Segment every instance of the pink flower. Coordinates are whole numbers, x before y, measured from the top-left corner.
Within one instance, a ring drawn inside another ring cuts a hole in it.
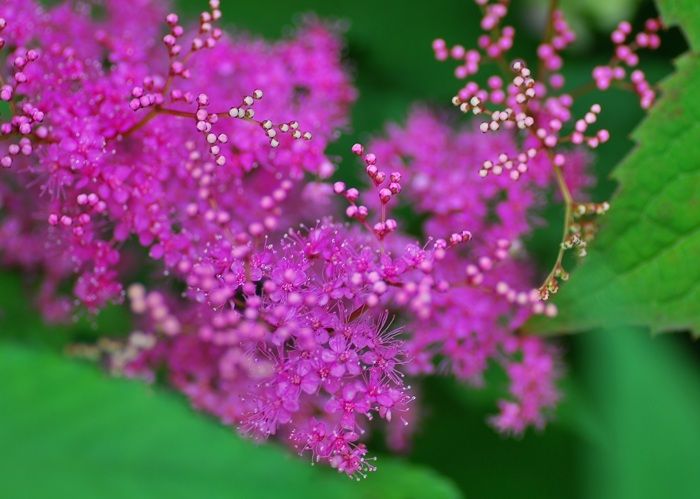
[[[346,372],[354,376],[358,375],[360,371],[358,355],[353,349],[349,348],[345,336],[338,335],[331,338],[328,344],[329,348],[322,351],[321,356],[323,361],[329,364],[330,374],[336,377],[342,377]]]

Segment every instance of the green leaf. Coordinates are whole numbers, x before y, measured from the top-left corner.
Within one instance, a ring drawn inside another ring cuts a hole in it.
[[[676,499],[697,498],[700,490],[700,475],[697,468],[700,457],[700,432],[697,427],[700,416],[700,380],[697,359],[689,355],[687,339],[679,336],[657,336],[653,338],[639,330],[612,329],[581,336],[585,356],[591,360],[585,367],[604,431],[604,446],[584,448],[581,471],[584,476],[583,489],[589,499],[655,499],[665,497]]]
[[[688,53],[676,62],[676,73],[662,84],[662,96],[633,136],[638,146],[612,174],[621,186],[611,202],[612,208],[586,259],[572,274],[571,282],[566,283],[555,300],[560,312],[557,318],[550,320],[540,318],[529,323],[529,330],[541,333],[570,332],[604,326],[624,325],[647,326],[653,331],[690,330],[700,335],[700,245],[700,103],[697,92],[700,85],[700,59],[696,53]],[[661,10],[680,22],[692,43],[697,43],[700,34],[700,3],[695,0],[660,0]]]
[[[5,343],[0,348],[0,436],[3,448],[0,458],[0,497],[20,497],[29,499],[74,498],[217,498],[383,498],[405,499],[421,497],[455,499],[460,495],[451,484],[430,471],[395,460],[378,458],[378,471],[358,483],[322,466],[314,466],[273,444],[259,445],[239,438],[231,431],[193,412],[183,402],[168,394],[131,381],[106,378],[92,367],[72,362],[49,353],[38,353]]]
[[[568,369],[561,387],[563,399],[554,418],[542,432],[530,430],[521,438],[505,438],[485,425],[487,415],[493,414],[495,393],[480,394],[451,379],[430,378],[422,391],[421,404],[428,407],[414,443],[413,461],[427,463],[454,479],[469,497],[535,499],[563,498],[616,499],[696,499],[700,486],[697,464],[700,460],[700,432],[696,429],[700,416],[700,365],[693,356],[689,337],[679,335],[652,336],[639,330],[616,329],[565,338],[570,359],[575,364]],[[492,392],[492,380],[488,380],[486,391]]]
[[[700,3],[695,0],[657,0],[657,4],[663,19],[667,25],[679,25],[684,32],[688,40],[692,50],[698,50],[700,47]]]

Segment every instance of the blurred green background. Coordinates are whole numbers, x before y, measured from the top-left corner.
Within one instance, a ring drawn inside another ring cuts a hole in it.
[[[82,319],[73,327],[46,327],[27,304],[24,287],[17,274],[0,273],[0,498],[193,497],[209,498],[330,497],[602,499],[700,498],[700,348],[684,333],[651,338],[645,330],[598,331],[559,340],[568,360],[563,401],[552,424],[544,432],[530,432],[520,439],[503,438],[484,424],[504,383],[495,372],[487,390],[476,391],[446,379],[428,379],[420,385],[422,421],[410,452],[401,458],[378,457],[379,471],[358,484],[270,445],[260,446],[242,440],[207,417],[193,413],[181,397],[161,389],[108,378],[94,366],[62,357],[62,348],[71,341],[94,338],[98,333],[119,334],[128,331],[128,323],[118,309],[109,310],[96,319]],[[226,26],[274,39],[284,35],[306,12],[343,22],[347,29],[347,61],[360,93],[350,127],[331,148],[345,174],[353,175],[348,146],[381,130],[388,121],[401,121],[415,101],[447,109],[458,82],[452,78],[452,66],[434,62],[430,45],[437,36],[470,47],[478,34],[478,10],[469,0],[400,1],[336,1],[312,0],[252,2],[222,0]],[[585,81],[594,65],[607,59],[610,47],[605,30],[625,16],[638,22],[655,13],[652,3],[632,0],[564,1],[582,38],[567,63],[570,85]],[[607,198],[616,186],[606,176],[632,145],[627,136],[642,117],[634,96],[612,91],[594,99],[604,105],[603,121],[615,139],[599,151],[595,167],[600,180],[594,197]],[[514,56],[531,57],[546,5],[538,1],[517,0],[509,20],[518,28],[519,40]],[[548,211],[549,224],[527,242],[545,267],[553,259],[560,231],[559,206]],[[671,59],[684,50],[683,38],[674,30],[665,37],[666,48],[646,58],[645,65],[655,81],[672,71]],[[194,16],[204,7],[205,0],[180,0],[179,11]],[[387,455],[380,438],[373,439],[374,450]],[[594,101],[582,99],[579,105],[586,108]],[[462,118],[454,111],[454,124]]]

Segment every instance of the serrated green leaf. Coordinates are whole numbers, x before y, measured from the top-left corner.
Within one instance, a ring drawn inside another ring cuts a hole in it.
[[[662,96],[633,136],[638,146],[612,174],[621,186],[613,198],[610,212],[586,259],[572,274],[571,282],[566,283],[555,300],[560,312],[557,318],[550,320],[540,318],[529,323],[529,330],[541,333],[571,332],[602,326],[626,325],[647,326],[654,332],[688,330],[700,335],[700,190],[700,100],[697,91],[700,86],[700,59],[696,53],[688,53],[677,61],[675,73],[662,84]],[[691,41],[700,36],[700,3],[695,0],[662,0],[660,4],[663,12],[672,13],[681,23]]]
[[[657,4],[663,19],[667,25],[679,25],[686,35],[690,45],[693,50],[698,50],[700,47],[700,3],[696,0],[657,0]]]
[[[377,471],[365,480],[356,482],[329,469],[311,464],[274,445],[259,445],[239,438],[231,431],[195,413],[175,397],[135,382],[107,378],[90,366],[78,364],[49,353],[38,353],[3,343],[0,347],[0,438],[3,450],[0,456],[0,497],[33,499],[74,498],[130,498],[232,498],[394,498],[456,498],[460,496],[452,484],[430,471],[388,458],[379,458]]]

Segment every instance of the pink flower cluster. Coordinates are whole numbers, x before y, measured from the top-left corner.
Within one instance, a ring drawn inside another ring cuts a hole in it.
[[[602,106],[595,104],[579,119],[574,119],[573,108],[578,95],[596,88],[607,90],[613,80],[624,80],[627,71],[621,66],[636,67],[639,61],[637,51],[642,48],[655,49],[661,44],[657,32],[662,25],[655,18],[646,22],[644,32],[639,33],[631,43],[625,42],[633,30],[629,22],[622,22],[611,36],[616,51],[608,65],[593,68],[593,82],[581,88],[564,91],[566,81],[561,72],[563,65],[562,51],[576,39],[555,1],[549,14],[545,35],[537,50],[538,66],[535,73],[523,60],[516,60],[509,64],[504,57],[512,45],[513,27],[501,25],[508,12],[509,0],[476,0],[483,13],[482,28],[486,32],[477,41],[482,51],[466,51],[459,45],[449,48],[444,40],[438,39],[432,43],[436,59],[445,61],[448,54],[462,63],[456,69],[456,78],[463,79],[478,72],[481,66],[492,63],[499,72],[489,76],[485,88],[475,81],[468,81],[453,98],[453,104],[463,112],[486,117],[479,127],[484,134],[506,129],[516,133],[518,146],[514,152],[500,151],[483,161],[480,171],[482,176],[507,174],[513,181],[522,178],[524,173],[534,171],[533,164],[540,163],[539,174],[556,184],[565,204],[564,229],[559,253],[551,271],[538,290],[543,301],[558,291],[559,283],[569,277],[562,264],[564,251],[575,248],[580,256],[585,256],[587,242],[595,235],[595,218],[609,209],[608,203],[590,203],[577,201],[576,166],[571,166],[567,147],[583,145],[595,149],[609,140],[610,134],[605,128],[592,132],[588,129],[598,121]],[[640,69],[632,72],[630,88],[640,96],[641,107],[647,108],[653,103],[655,92]],[[621,81],[622,88],[629,87]]]
[[[325,144],[343,123],[355,93],[340,63],[341,44],[327,27],[310,19],[292,39],[271,46],[254,39],[235,40],[206,25],[218,12],[205,12],[192,37],[186,72],[173,69],[156,41],[164,14],[161,1],[143,1],[137,21],[119,0],[106,2],[106,21],[93,21],[89,11],[73,10],[67,3],[48,11],[24,1],[4,2],[0,12],[8,27],[6,42],[15,71],[3,88],[17,99],[10,101],[11,119],[2,123],[2,164],[12,168],[13,182],[2,182],[5,216],[0,231],[6,261],[46,272],[41,307],[56,319],[73,308],[67,299],[52,291],[72,281],[75,298],[92,311],[121,296],[124,273],[133,271],[137,250],[125,243],[134,239],[169,270],[192,284],[192,294],[203,292],[219,304],[226,298],[207,281],[202,288],[201,268],[230,266],[232,240],[259,238],[282,221],[297,220],[304,174],[328,177],[335,169],[324,153]],[[297,118],[314,132],[315,141],[296,140]],[[272,121],[282,123],[279,141],[287,147],[271,149]],[[212,30],[204,51],[195,40]],[[243,104],[230,105],[230,95],[242,95]],[[144,110],[134,105],[135,94],[147,105]],[[14,39],[11,25],[26,27]],[[265,120],[253,119],[253,104]],[[208,112],[215,104],[225,111]],[[241,110],[234,119],[229,107]],[[173,51],[167,34],[163,43]],[[171,29],[177,33],[185,29],[176,25]],[[257,87],[265,85],[265,99]],[[23,48],[30,42],[36,49]]]
[[[37,302],[48,319],[64,320],[80,306],[93,311],[128,297],[137,328],[111,356],[111,371],[154,380],[159,371],[196,406],[257,439],[277,438],[351,476],[372,470],[362,438],[377,418],[388,422],[391,442],[405,442],[413,397],[404,377],[445,371],[478,386],[489,363],[500,364],[510,378],[510,394],[491,423],[503,432],[522,433],[528,426],[543,427],[557,401],[558,351],[543,340],[524,336],[521,327],[532,314],[555,315],[556,307],[541,300],[565,277],[560,258],[542,290],[536,289],[536,270],[521,243],[538,223],[537,212],[551,186],[559,186],[568,208],[563,246],[585,248],[590,218],[607,210],[606,204],[573,202],[589,184],[588,157],[577,145],[594,148],[608,140],[607,131],[588,132],[601,110],[596,105],[565,133],[565,124],[572,120],[573,96],[549,94],[565,83],[558,72],[537,81],[522,60],[509,67],[503,59],[513,44],[515,30],[500,26],[507,13],[507,2],[477,1],[484,14],[478,51],[434,42],[437,59],[460,59],[456,74],[464,79],[492,60],[508,74],[489,77],[486,89],[469,81],[453,100],[463,111],[488,116],[480,126],[454,130],[438,114],[416,107],[404,126],[392,125],[366,149],[358,143],[351,149],[361,160],[369,188],[329,181],[336,169],[324,150],[345,122],[356,93],[341,63],[341,45],[332,27],[309,18],[291,38],[274,44],[225,34],[217,25],[221,12],[218,0],[212,0],[195,25],[187,28],[157,0],[104,0],[105,15],[96,20],[88,8],[67,3],[48,9],[28,0],[5,0],[0,6],[0,48],[6,60],[0,75],[0,98],[9,105],[10,118],[0,122],[0,177],[0,260],[42,277]],[[543,72],[560,71],[562,50],[574,39],[561,14],[555,10],[539,53]],[[637,46],[658,46],[650,31]],[[414,215],[408,220],[399,215],[407,205]],[[342,203],[350,223],[339,221]]]
[[[471,127],[455,132],[439,115],[422,108],[415,108],[404,127],[389,126],[386,137],[375,139],[371,149],[402,177],[402,196],[411,201],[413,210],[424,222],[421,228],[424,235],[445,233],[452,227],[464,226],[471,228],[470,242],[445,253],[433,270],[430,280],[438,280],[440,293],[423,294],[420,282],[417,295],[405,295],[405,287],[396,298],[411,315],[411,335],[405,344],[411,360],[405,367],[406,372],[416,375],[448,371],[473,385],[480,386],[489,363],[501,364],[512,380],[513,387],[518,386],[521,372],[513,367],[521,364],[524,345],[536,343],[540,351],[548,357],[551,368],[547,375],[537,376],[538,387],[533,383],[531,396],[513,395],[531,409],[521,411],[522,417],[509,426],[504,422],[496,424],[501,430],[519,433],[528,425],[543,426],[548,409],[554,406],[557,397],[553,384],[558,374],[557,351],[537,338],[521,338],[514,334],[531,314],[556,314],[555,306],[541,302],[538,291],[533,289],[535,270],[521,243],[537,225],[536,212],[551,181],[544,159],[539,157],[532,161],[532,173],[516,183],[503,176],[482,177],[474,166],[502,151],[513,153],[517,146],[511,134],[484,135]],[[588,162],[584,154],[574,151],[566,155],[569,163],[568,179],[581,191],[590,180],[585,171]],[[398,206],[399,200],[392,200],[386,206]],[[521,406],[519,402],[508,402],[509,406]]]
[[[606,90],[615,83],[624,87],[627,74],[624,65],[632,70],[629,76],[631,88],[639,96],[641,108],[648,109],[652,105],[655,99],[656,93],[646,79],[645,73],[639,69],[635,69],[639,63],[638,49],[657,49],[661,42],[658,32],[661,28],[661,22],[656,19],[648,19],[645,24],[645,29],[637,34],[632,42],[628,41],[628,37],[632,34],[632,27],[630,23],[625,21],[621,22],[611,35],[611,39],[615,45],[615,52],[610,62],[604,66],[598,66],[592,71],[596,86],[601,90]]]

